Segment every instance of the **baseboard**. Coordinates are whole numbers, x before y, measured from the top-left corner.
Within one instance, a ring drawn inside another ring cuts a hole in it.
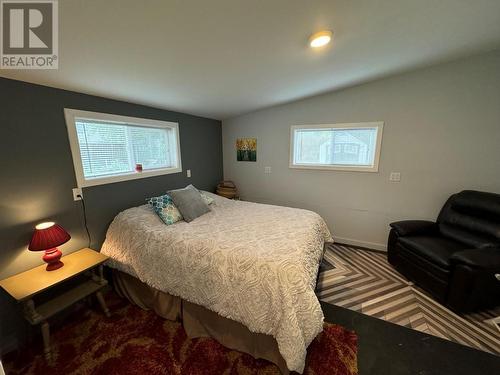
[[[387,247],[386,244],[382,244],[378,243],[363,241],[347,238],[334,236],[334,241],[337,242],[349,245],[351,245],[364,248],[377,250],[382,251],[387,251]]]

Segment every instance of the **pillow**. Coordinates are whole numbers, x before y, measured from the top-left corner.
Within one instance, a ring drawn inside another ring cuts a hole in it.
[[[188,185],[186,188],[174,190],[167,192],[171,197],[175,205],[178,209],[186,222],[190,222],[200,216],[210,211],[209,207],[202,197],[200,192],[192,185]]]
[[[200,193],[203,199],[207,205],[211,205],[214,201],[214,198],[213,198],[208,195],[204,193],[206,192],[200,191]]]
[[[182,215],[174,204],[172,198],[168,195],[161,195],[163,196],[154,197],[147,199],[148,202],[152,207],[155,212],[166,225],[170,225],[174,223],[183,219]]]

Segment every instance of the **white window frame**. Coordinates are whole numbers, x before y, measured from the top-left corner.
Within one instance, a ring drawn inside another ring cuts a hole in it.
[[[74,166],[78,188],[107,184],[156,176],[182,172],[181,156],[179,132],[179,123],[156,120],[132,117],[110,114],[65,108],[64,111]],[[177,166],[170,168],[163,168],[143,170],[142,172],[130,172],[118,174],[111,176],[95,177],[86,179],[84,175],[79,143],[76,128],[76,121],[78,120],[104,121],[103,122],[146,127],[169,128],[174,131],[174,137],[177,147]]]
[[[382,137],[384,122],[380,121],[375,122],[348,123],[328,124],[304,125],[292,125],[290,131],[290,151],[289,168],[296,169],[306,169],[323,170],[340,171],[363,172],[378,172],[382,140]],[[294,163],[295,141],[295,131],[298,129],[371,129],[373,128],[377,128],[377,134],[376,145],[373,166],[339,165],[304,164]]]

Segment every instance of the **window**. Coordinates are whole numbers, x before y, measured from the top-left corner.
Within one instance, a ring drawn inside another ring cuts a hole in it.
[[[377,172],[382,138],[383,122],[372,122],[368,123],[333,124],[329,125],[303,125],[291,127],[290,160],[290,168],[321,169],[352,171]]]
[[[83,187],[110,183],[165,174],[182,172],[181,164],[178,125],[177,123],[121,116],[68,109],[64,109],[77,181],[79,187]]]

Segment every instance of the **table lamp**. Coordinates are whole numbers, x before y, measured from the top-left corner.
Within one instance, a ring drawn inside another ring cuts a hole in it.
[[[28,247],[29,251],[46,251],[42,258],[47,264],[46,271],[52,271],[61,268],[64,264],[60,260],[62,253],[57,247],[67,242],[71,237],[61,226],[53,222],[46,222],[36,225],[35,229]]]

